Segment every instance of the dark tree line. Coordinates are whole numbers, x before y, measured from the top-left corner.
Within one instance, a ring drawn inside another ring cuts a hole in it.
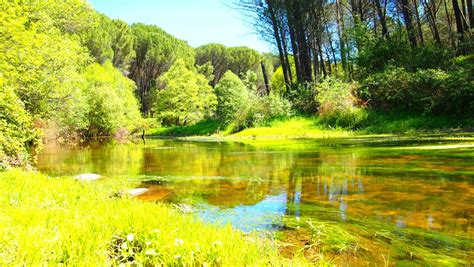
[[[253,15],[253,24],[260,35],[275,46],[281,63],[287,88],[291,87],[295,77],[297,83],[311,82],[332,74],[336,74],[347,79],[351,77],[361,54],[368,49],[368,43],[380,42],[407,43],[412,50],[433,46],[451,51],[455,54],[466,54],[472,51],[474,19],[472,12],[472,0],[240,0],[237,5],[248,14]],[[293,63],[295,67],[293,74],[291,66]]]

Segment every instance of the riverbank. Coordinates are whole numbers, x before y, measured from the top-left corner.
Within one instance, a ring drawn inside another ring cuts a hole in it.
[[[70,177],[53,178],[42,174],[13,169],[5,172],[0,172],[0,204],[2,208],[0,212],[0,265],[55,265],[59,264],[76,265],[108,266],[123,263],[136,263],[145,265],[208,266],[220,265],[225,266],[290,265],[309,265],[303,258],[286,259],[281,256],[274,242],[251,235],[246,235],[229,227],[219,227],[203,223],[194,216],[180,213],[170,205],[140,201],[128,198],[120,198],[115,196],[120,189],[132,187],[126,180],[105,178],[94,182],[79,182]]]
[[[420,135],[451,134],[457,135],[474,132],[474,119],[456,119],[444,116],[431,116],[399,114],[386,114],[372,113],[364,122],[356,128],[351,129],[347,128],[333,127],[324,124],[317,116],[313,117],[301,117],[299,116],[274,120],[262,123],[259,126],[245,129],[235,133],[230,133],[228,129],[217,121],[204,121],[194,125],[186,126],[162,127],[148,130],[148,137],[178,137],[201,136],[199,137],[211,136],[215,138],[234,139],[313,139],[336,138],[359,137],[384,137],[405,135],[412,136]]]

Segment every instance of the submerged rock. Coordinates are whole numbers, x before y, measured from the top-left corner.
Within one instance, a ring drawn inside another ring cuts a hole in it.
[[[100,179],[102,176],[98,174],[88,173],[84,174],[82,174],[75,176],[75,179],[81,181],[92,181]]]
[[[135,197],[145,193],[149,191],[149,189],[145,188],[133,188],[135,189],[131,189],[124,192],[124,196],[125,195],[132,197]]]

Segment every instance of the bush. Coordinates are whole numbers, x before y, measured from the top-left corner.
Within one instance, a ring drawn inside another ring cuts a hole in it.
[[[224,121],[224,123],[228,123],[234,120],[238,116],[241,111],[246,109],[249,104],[250,99],[249,97],[250,93],[249,92],[239,77],[230,71],[227,71],[219,82],[215,88],[215,93],[217,97],[218,103],[216,112],[216,116]]]
[[[196,123],[207,116],[212,116],[215,110],[217,103],[217,98],[212,89],[208,84],[206,77],[187,68],[184,60],[178,58],[172,66],[160,79],[165,85],[165,89],[161,90],[157,95],[157,99],[155,104],[156,110],[158,114],[158,118],[169,124],[184,125]]]
[[[357,99],[352,95],[357,86],[353,83],[346,83],[333,79],[329,78],[317,85],[317,91],[316,100],[319,104],[319,114],[322,122],[328,125],[333,126],[347,127],[352,128],[358,126],[367,117],[367,113],[364,108],[357,106]]]
[[[285,98],[289,100],[293,109],[298,112],[304,114],[313,114],[317,111],[318,107],[316,100],[315,102],[315,97],[316,93],[315,88],[313,84],[308,83],[306,84],[293,84],[289,90],[284,93]]]
[[[0,80],[0,164],[0,171],[10,165],[20,166],[27,163],[27,148],[29,144],[35,144],[38,140],[37,132],[33,130],[31,119],[29,115],[25,110],[23,104],[11,89],[5,88]]]
[[[430,69],[413,72],[409,72],[402,68],[392,68],[382,72],[373,74],[363,81],[358,94],[360,97],[368,102],[370,106],[377,110],[386,111],[393,111],[400,110],[418,113],[440,113],[457,115],[474,112],[474,85],[472,76],[467,68],[454,69],[449,71]]]
[[[365,78],[375,72],[380,72],[392,68],[403,68],[410,71],[415,71],[419,69],[439,68],[444,69],[449,68],[450,59],[453,57],[453,53],[449,49],[441,48],[432,45],[422,46],[415,48],[411,48],[408,43],[398,41],[394,37],[391,41],[376,39],[365,43],[361,48],[356,60],[358,67],[355,74],[356,78]]]
[[[141,123],[141,116],[138,107],[138,103],[134,95],[135,86],[134,82],[122,75],[120,71],[114,68],[109,61],[105,65],[93,64],[87,67],[84,74],[86,81],[86,85],[84,92],[87,97],[88,108],[87,117],[87,133],[90,135],[108,135],[116,133],[117,130],[124,129],[131,131]]]
[[[267,121],[275,118],[291,116],[292,114],[291,104],[288,100],[284,99],[279,96],[271,94],[271,95],[261,97],[251,93],[249,103],[243,107],[236,114],[233,121],[229,125],[227,131],[232,133],[240,131],[246,128],[256,126],[261,124],[265,121]]]

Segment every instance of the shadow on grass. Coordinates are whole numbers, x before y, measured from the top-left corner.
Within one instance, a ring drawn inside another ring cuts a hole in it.
[[[196,136],[206,136],[211,135],[215,133],[219,130],[221,126],[221,122],[216,120],[206,120],[197,123],[193,125],[165,127],[157,129],[151,132],[148,136],[167,137],[175,137]]]
[[[429,133],[446,132],[473,131],[474,121],[470,118],[459,118],[443,115],[421,115],[405,113],[401,112],[397,113],[377,113],[371,112],[368,117],[357,130],[367,133],[379,134],[380,133],[396,133],[400,134],[417,132],[422,133],[431,132]]]

